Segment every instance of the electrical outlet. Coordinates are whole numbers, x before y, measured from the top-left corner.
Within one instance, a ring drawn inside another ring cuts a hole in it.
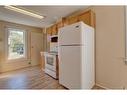
[[[125,88],[127,87],[123,86],[123,90],[127,89]]]
[[[31,62],[28,62],[28,64],[31,64]]]

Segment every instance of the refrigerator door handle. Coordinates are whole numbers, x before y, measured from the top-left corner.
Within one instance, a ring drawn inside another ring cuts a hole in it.
[[[72,44],[70,45],[59,45],[62,46],[83,46],[80,44]]]

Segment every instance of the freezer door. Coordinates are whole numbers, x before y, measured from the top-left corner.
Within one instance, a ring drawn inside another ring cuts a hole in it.
[[[75,23],[77,24],[74,24],[61,28],[58,33],[58,44],[60,45],[64,45],[77,44],[81,44],[81,24],[79,23]]]
[[[81,87],[81,46],[63,46],[59,47],[59,80],[60,84],[61,84],[66,87],[70,89],[80,89]]]

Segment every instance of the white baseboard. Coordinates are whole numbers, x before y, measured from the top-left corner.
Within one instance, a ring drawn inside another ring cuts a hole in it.
[[[95,85],[105,89],[108,90],[110,89],[97,83]]]

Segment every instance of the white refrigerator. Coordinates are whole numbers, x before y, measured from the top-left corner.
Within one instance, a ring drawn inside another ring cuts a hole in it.
[[[64,27],[59,29],[58,38],[58,48],[59,66],[59,83],[65,87],[69,89],[90,89],[94,86],[95,82],[95,75],[94,58],[94,28],[91,27],[82,22],[80,22],[70,25]]]

